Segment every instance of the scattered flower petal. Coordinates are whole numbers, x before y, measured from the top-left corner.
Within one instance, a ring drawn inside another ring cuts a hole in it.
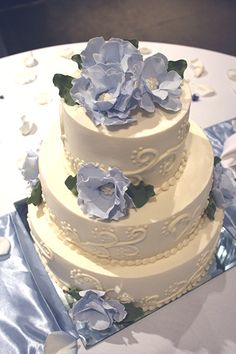
[[[191,67],[193,70],[195,78],[196,77],[200,77],[203,73],[205,69],[203,63],[197,58],[192,60],[191,61]]]
[[[27,69],[21,72],[16,75],[16,81],[17,83],[22,85],[31,83],[35,81],[37,77],[35,73],[31,70]]]
[[[24,114],[21,118],[22,123],[20,127],[21,134],[25,136],[32,134],[34,134],[36,132],[37,128],[36,124],[29,118],[25,115]]]
[[[235,81],[236,81],[236,69],[229,69],[227,73],[229,79]]]
[[[24,161],[23,166],[21,170],[21,172],[25,180],[29,182],[31,186],[35,185],[38,181],[39,170],[38,161],[38,154],[32,150],[31,150],[29,151],[28,151]]]
[[[33,53],[31,50],[30,52],[26,54],[23,61],[24,61],[24,65],[27,67],[33,67],[37,65],[38,63],[38,61],[34,58]]]
[[[60,56],[66,59],[71,59],[71,58],[75,53],[72,48],[68,47],[66,48],[65,48],[60,52]]]
[[[0,236],[0,257],[8,255],[10,251],[11,246],[10,242],[6,237]]]
[[[44,91],[41,91],[43,92],[40,92],[36,95],[35,100],[38,104],[43,105],[47,104],[52,101],[52,97],[48,92]]]
[[[139,48],[140,53],[143,55],[148,55],[152,53],[152,50],[146,47],[143,47]]]
[[[215,90],[210,86],[205,84],[197,84],[199,85],[194,85],[194,89],[195,93],[196,94],[202,97],[208,97],[212,96],[216,94]]]

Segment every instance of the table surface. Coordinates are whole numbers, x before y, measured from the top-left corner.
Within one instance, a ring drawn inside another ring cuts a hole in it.
[[[0,99],[1,126],[0,133],[0,164],[1,168],[0,181],[0,216],[13,210],[13,202],[24,198],[28,193],[26,184],[21,175],[19,168],[25,155],[26,151],[37,148],[51,124],[59,117],[59,104],[58,90],[52,85],[52,77],[56,73],[72,74],[76,69],[76,63],[61,56],[70,51],[79,54],[86,44],[80,43],[46,48],[33,51],[34,58],[39,62],[35,67],[26,68],[24,62],[27,52],[0,59],[0,93],[4,98]],[[180,353],[188,354],[192,353],[201,354],[213,353],[236,354],[236,308],[234,299],[236,298],[236,268],[229,271],[181,298],[122,331],[89,350],[89,353],[135,354]],[[151,55],[159,51],[172,60],[183,58],[189,62],[197,58],[203,63],[205,70],[202,76],[198,78],[194,77],[190,64],[184,77],[189,81],[193,94],[198,85],[205,84],[212,87],[215,91],[215,95],[208,97],[201,97],[198,102],[193,102],[191,107],[190,118],[204,128],[211,125],[236,117],[236,82],[229,79],[227,73],[229,69],[236,69],[236,58],[228,55],[197,48],[162,43],[140,42],[140,48],[148,48]],[[37,130],[33,135],[24,136],[20,133],[21,119],[25,115],[37,125]],[[19,76],[26,72],[37,75],[36,80],[31,83],[23,85],[17,83]],[[45,104],[39,104],[36,99],[45,94],[51,102]],[[79,353],[87,353],[81,344]]]

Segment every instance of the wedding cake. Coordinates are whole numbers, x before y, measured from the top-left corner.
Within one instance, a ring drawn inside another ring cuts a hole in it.
[[[39,180],[34,181],[28,216],[31,232],[43,263],[50,276],[63,288],[104,290],[108,297],[114,297],[124,303],[132,302],[146,310],[154,309],[175,299],[194,287],[205,274],[210,264],[218,242],[223,216],[222,210],[214,207],[212,192],[214,157],[210,143],[201,128],[189,120],[191,94],[188,85],[183,78],[184,61],[170,62],[160,52],[144,60],[134,43],[118,39],[105,40],[101,37],[90,40],[82,53],[73,57],[80,69],[76,79],[65,75],[55,75],[54,82],[62,98],[60,104],[60,122],[51,128],[41,147],[39,157]],[[208,212],[213,203],[214,212]]]

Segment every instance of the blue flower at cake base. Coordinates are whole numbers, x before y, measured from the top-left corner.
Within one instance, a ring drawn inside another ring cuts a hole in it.
[[[28,181],[31,186],[33,186],[37,183],[38,179],[39,172],[38,159],[38,154],[36,153],[32,150],[30,150],[27,154],[25,158],[21,172],[25,180]]]
[[[111,168],[107,171],[103,171],[91,163],[89,164],[82,165],[78,172],[77,179],[78,203],[81,209],[91,217],[96,217],[105,220],[117,220],[127,214],[129,208],[134,207],[133,201],[126,192],[130,183],[129,179],[124,176],[118,168]]]
[[[127,313],[124,306],[117,300],[106,300],[102,297],[105,295],[105,291],[92,290],[79,291],[79,295],[83,297],[77,302],[73,306],[71,312],[71,316],[74,322],[78,322],[88,326],[88,328],[93,330],[102,331],[106,330],[112,327],[114,323],[119,323],[126,317]]]
[[[178,73],[174,70],[168,71],[168,59],[162,54],[158,53],[148,58],[144,61],[143,69],[141,75],[139,87],[140,102],[139,103],[140,107],[149,112],[155,112],[155,103],[167,110],[176,111],[180,110],[181,106],[180,95],[181,93],[180,86],[182,79]]]
[[[234,178],[233,174],[231,170],[223,167],[221,163],[217,163],[214,169],[212,195],[215,203],[218,208],[226,208],[234,204],[236,204],[236,182]]]
[[[131,115],[131,110],[137,107],[137,102],[133,96],[133,93],[136,88],[133,84],[135,77],[131,75],[126,76],[120,64],[97,64],[82,71],[81,78],[72,80],[73,87],[71,88],[70,93],[73,100],[85,108],[87,113],[94,123],[96,125],[104,124],[108,126],[123,125],[135,121],[135,120]]]

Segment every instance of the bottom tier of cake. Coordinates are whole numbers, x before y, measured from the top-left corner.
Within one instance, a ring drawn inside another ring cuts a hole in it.
[[[42,261],[49,275],[62,287],[85,289],[103,289],[112,297],[116,297],[122,302],[134,302],[145,310],[151,310],[161,306],[175,299],[193,288],[205,274],[210,264],[218,242],[223,218],[223,214],[219,209],[216,213],[214,222],[203,216],[201,223],[197,233],[187,245],[170,256],[156,261],[156,262],[143,265],[126,266],[107,264],[98,264],[78,252],[78,248],[73,249],[73,245],[69,247],[63,243],[58,234],[59,231],[56,225],[49,221],[43,205],[39,207],[29,206],[29,220],[31,232]]]

